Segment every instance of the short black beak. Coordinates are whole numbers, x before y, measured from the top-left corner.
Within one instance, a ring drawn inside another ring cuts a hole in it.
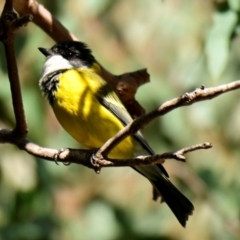
[[[46,57],[48,57],[52,55],[53,55],[51,51],[49,49],[43,48],[39,47],[41,48],[38,48],[41,53]]]

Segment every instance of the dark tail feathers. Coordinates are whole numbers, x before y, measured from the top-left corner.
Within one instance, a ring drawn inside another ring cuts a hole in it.
[[[182,226],[185,227],[189,215],[192,215],[194,208],[193,204],[164,176],[162,176],[156,181],[151,181],[151,182],[167,204],[170,208]]]

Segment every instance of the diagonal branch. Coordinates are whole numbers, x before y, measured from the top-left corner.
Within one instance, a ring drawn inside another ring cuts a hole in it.
[[[13,5],[17,12],[21,15],[31,14],[33,17],[33,23],[34,23],[38,26],[44,31],[45,31],[47,35],[51,37],[54,41],[59,42],[63,41],[72,40],[77,41],[77,37],[73,34],[68,31],[47,9],[36,1],[34,0],[13,0]]]
[[[131,123],[126,126],[113,137],[106,142],[99,150],[96,154],[96,159],[100,159],[104,156],[107,156],[110,151],[118,144],[122,141],[128,136],[134,134],[148,124],[157,117],[162,116],[171,111],[177,108],[194,104],[195,103],[201,101],[209,100],[218,96],[224,93],[235,90],[240,88],[240,80],[238,80],[233,82],[215,87],[206,88],[202,86],[193,91],[189,93],[185,93],[185,94],[179,97],[165,102],[161,106],[154,110],[136,119]]]

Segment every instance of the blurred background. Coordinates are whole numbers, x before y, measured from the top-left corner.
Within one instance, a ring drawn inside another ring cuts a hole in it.
[[[0,145],[0,240],[119,240],[190,240],[194,239],[215,240],[231,240],[240,239],[240,147],[240,111],[239,90],[209,101],[201,102],[188,107],[178,109],[151,123],[144,130],[144,135],[156,152],[173,151],[191,145],[207,141],[213,144],[212,149],[188,154],[186,163],[169,160],[164,165],[170,174],[171,180],[193,203],[195,207],[194,215],[189,219],[186,229],[181,227],[167,205],[152,201],[152,188],[148,181],[129,168],[115,168],[103,169],[100,174],[79,165],[64,166],[33,157],[11,145]],[[195,1],[173,0],[130,0],[103,0],[53,1],[41,0],[43,4],[73,33],[81,40],[89,44],[98,60],[113,73],[118,74],[146,67],[151,76],[151,82],[138,89],[137,98],[148,112],[162,103],[202,85],[209,87],[231,82],[239,78],[240,72],[240,40],[239,36],[240,24],[240,0]],[[79,148],[78,144],[63,130],[56,120],[46,100],[42,96],[37,84],[45,58],[37,51],[37,47],[50,47],[55,43],[41,30],[32,23],[18,31],[15,44],[24,102],[29,129],[29,138],[40,145],[58,149],[64,147]],[[14,127],[14,120],[3,46],[0,50],[0,127]],[[5,1],[1,0],[0,4],[1,10]]]

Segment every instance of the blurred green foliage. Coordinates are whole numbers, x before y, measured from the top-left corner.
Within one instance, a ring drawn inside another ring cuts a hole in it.
[[[240,239],[240,179],[239,175],[240,163],[240,125],[239,121],[240,111],[239,92],[236,91],[207,102],[202,102],[189,107],[176,110],[150,124],[143,132],[156,152],[170,151],[201,142],[207,141],[212,142],[214,147],[210,150],[192,153],[187,156],[188,162],[184,164],[168,160],[165,165],[170,174],[172,180],[184,194],[188,196],[195,205],[194,215],[190,218],[186,229],[182,228],[166,205],[153,202],[151,198],[151,186],[146,180],[129,168],[103,169],[100,175],[82,166],[72,165],[68,167],[37,159],[11,145],[0,145],[0,240],[67,240],[164,240],[190,240],[194,239],[215,240],[231,240]],[[240,0],[203,1],[161,0],[120,0],[116,1],[106,0],[50,1],[41,1],[71,32],[81,40],[89,44],[98,60],[109,70],[117,74],[146,67],[151,75],[151,83],[140,88],[136,97],[148,111],[157,107],[163,102],[202,85],[213,86],[239,79],[240,45],[239,31],[240,15]],[[54,148],[71,147],[78,147],[77,143],[60,127],[46,101],[41,95],[38,85],[39,78],[44,59],[37,49],[39,47],[49,47],[54,43],[48,36],[31,23],[27,26],[19,30],[16,37],[16,49],[24,103],[29,129],[29,138],[41,145]],[[14,120],[3,46],[0,50],[0,127],[14,127]],[[4,0],[0,4],[2,10]]]

